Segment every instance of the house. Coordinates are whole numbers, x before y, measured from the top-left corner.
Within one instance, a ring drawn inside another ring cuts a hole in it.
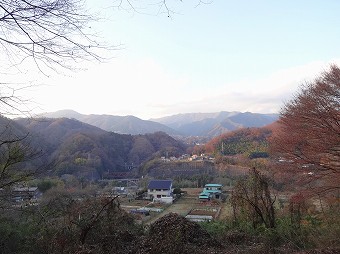
[[[147,195],[149,199],[153,200],[153,202],[170,203],[174,202],[173,201],[172,185],[172,181],[170,180],[151,180],[148,185],[148,191]]]
[[[220,199],[221,199],[222,189],[222,185],[220,184],[206,184],[203,190],[199,195],[199,199],[202,200]]]

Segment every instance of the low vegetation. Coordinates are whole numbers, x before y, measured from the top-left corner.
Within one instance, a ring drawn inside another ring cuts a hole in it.
[[[324,205],[322,210],[312,210],[313,204],[300,196],[280,203],[278,198],[263,206],[262,199],[266,197],[268,191],[276,191],[272,188],[267,189],[264,177],[254,179],[254,175],[250,175],[239,182],[242,191],[247,188],[247,192],[240,191],[234,196],[230,196],[222,205],[223,209],[236,207],[237,213],[231,212],[211,222],[200,223],[192,222],[179,215],[171,213],[160,218],[150,225],[137,223],[134,217],[121,208],[120,200],[115,196],[108,197],[96,196],[97,190],[103,187],[97,186],[84,185],[84,189],[74,188],[81,183],[60,183],[46,190],[41,201],[37,206],[17,207],[12,206],[3,211],[0,220],[0,247],[1,253],[104,253],[207,253],[251,253],[306,253],[338,253],[340,246],[338,236],[340,232],[340,208],[338,204]],[[275,214],[267,215],[267,211],[273,211]],[[253,206],[257,197],[258,207]],[[260,212],[267,219],[261,220]],[[137,203],[124,200],[130,205]],[[235,204],[233,198],[243,196],[237,199]]]

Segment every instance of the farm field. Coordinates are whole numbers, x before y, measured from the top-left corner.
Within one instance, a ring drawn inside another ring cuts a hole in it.
[[[150,212],[150,215],[147,216],[143,215],[136,215],[137,219],[146,224],[151,224],[160,218],[170,213],[176,213],[182,216],[186,216],[192,211],[193,214],[197,214],[204,215],[206,210],[207,215],[213,215],[212,210],[218,211],[218,215],[217,219],[223,218],[228,215],[230,209],[228,209],[228,202],[213,201],[205,202],[200,201],[198,198],[199,193],[202,191],[202,188],[183,188],[182,190],[185,194],[172,204],[171,205],[155,204],[149,201],[141,200],[135,200],[121,199],[121,207],[127,211],[131,211],[132,209],[136,209],[150,206],[163,209],[163,212]]]

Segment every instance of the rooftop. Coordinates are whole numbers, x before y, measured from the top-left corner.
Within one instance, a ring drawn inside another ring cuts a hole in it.
[[[222,185],[220,184],[206,184],[205,187],[222,187]]]
[[[171,189],[172,184],[172,180],[152,180],[149,182],[148,189]]]

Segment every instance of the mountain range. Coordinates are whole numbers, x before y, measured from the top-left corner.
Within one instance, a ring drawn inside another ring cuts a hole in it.
[[[164,156],[180,156],[188,151],[189,146],[168,134],[179,135],[178,133],[189,136],[200,135],[208,135],[215,136],[222,132],[229,132],[242,127],[260,127],[277,119],[277,115],[268,115],[249,113],[231,112],[182,114],[146,121],[133,116],[124,117],[105,115],[83,115],[70,110],[50,113],[49,117],[35,118],[22,118],[11,120],[0,116],[0,131],[2,140],[18,140],[25,143],[36,151],[42,151],[41,157],[33,161],[26,162],[23,167],[35,167],[39,164],[48,165],[50,161],[56,161],[55,168],[48,170],[58,175],[71,174],[81,177],[89,178],[114,177],[114,173],[139,173],[131,170],[153,158]]]
[[[41,116],[49,118],[57,118],[64,117],[77,120],[95,126],[104,130],[122,134],[130,134],[134,135],[141,134],[152,133],[160,131],[164,132],[172,136],[181,136],[183,137],[198,136],[211,138],[222,134],[228,132],[245,127],[262,127],[276,121],[280,115],[276,114],[265,114],[246,112],[228,112],[224,111],[212,113],[192,113],[180,114],[159,118],[155,118],[148,120],[143,120],[134,116],[97,115],[97,114],[84,115],[72,110],[63,110],[42,114]]]

